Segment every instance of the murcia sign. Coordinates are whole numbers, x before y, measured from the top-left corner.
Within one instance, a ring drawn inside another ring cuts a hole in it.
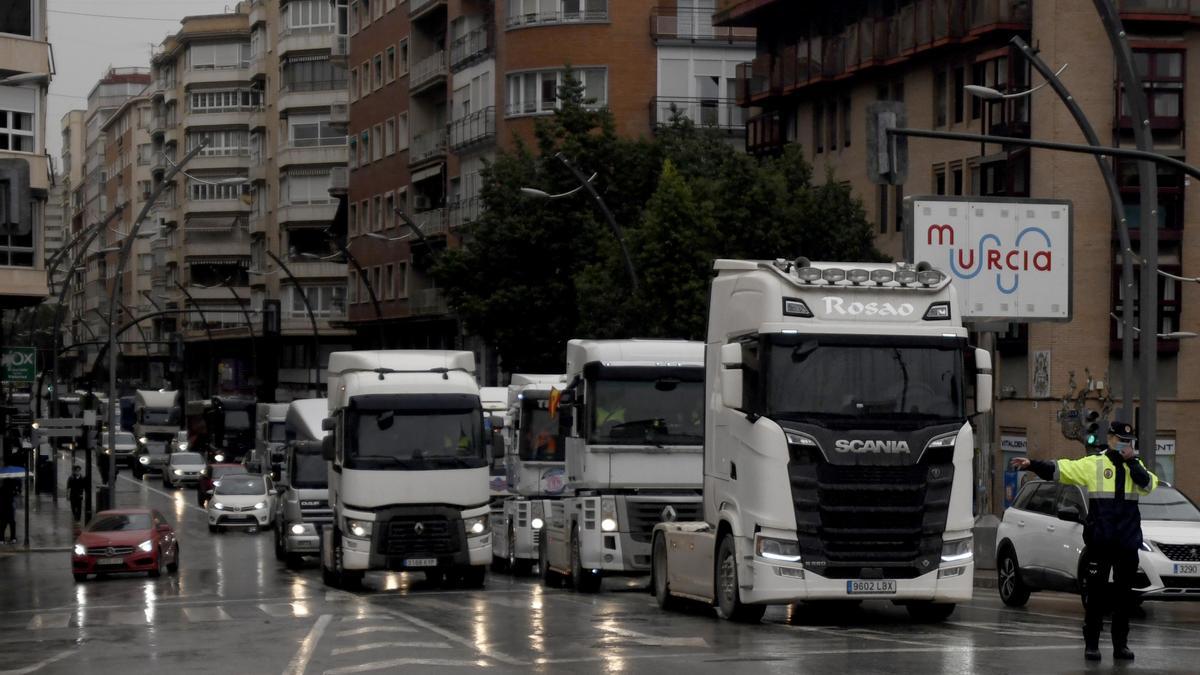
[[[1072,313],[1072,206],[1068,201],[986,198],[912,197],[906,200],[906,229],[909,239],[910,260],[927,262],[949,275],[956,290],[964,318],[978,320],[994,319],[1015,322],[1043,320],[1070,320]]]

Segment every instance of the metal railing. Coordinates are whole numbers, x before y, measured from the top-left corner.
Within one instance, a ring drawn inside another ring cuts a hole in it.
[[[488,24],[479,27],[456,39],[451,43],[450,52],[450,68],[456,68],[468,64],[489,51],[490,47],[492,26]]]
[[[1118,0],[1117,4],[1120,12],[1135,14],[1159,14],[1179,16],[1195,16],[1200,15],[1200,3],[1195,0]]]
[[[427,237],[445,234],[447,230],[447,211],[444,207],[426,211],[418,212],[413,215],[413,220],[421,230],[422,234]]]
[[[651,11],[651,36],[657,40],[707,41],[734,43],[744,43],[750,46],[755,44],[757,31],[753,28],[714,26],[712,21],[713,15],[712,10],[694,8],[654,7]]]
[[[345,89],[348,85],[346,79],[337,79],[333,80],[290,81],[284,81],[282,88],[282,92],[286,93],[293,92],[302,92],[323,91]]]
[[[724,98],[674,97],[657,97],[651,99],[650,106],[651,127],[669,125],[676,116],[688,119],[697,126],[734,131],[744,130],[748,111],[738,106],[737,100]]]
[[[523,13],[514,15],[510,14],[507,18],[507,28],[511,29],[534,25],[597,22],[607,22],[609,18],[609,13],[607,8],[601,10],[587,11],[583,10],[563,11],[542,11]]]
[[[410,90],[419,88],[440,78],[448,75],[447,53],[443,50],[439,50],[433,54],[422,59],[412,66],[409,74],[410,84]]]
[[[483,201],[481,197],[474,196],[466,199],[460,199],[451,203],[448,210],[448,228],[453,229],[458,228],[465,224],[472,222],[480,216],[483,210]]]
[[[409,305],[411,313],[415,315],[421,315],[444,314],[448,313],[448,307],[446,299],[441,289],[430,288],[418,290],[410,294]]]
[[[453,121],[449,125],[449,146],[451,150],[456,150],[466,147],[494,138],[496,133],[495,116],[495,106],[490,106]]]
[[[445,155],[447,147],[447,135],[445,130],[435,130],[418,134],[413,137],[409,147],[410,165],[436,157]]]

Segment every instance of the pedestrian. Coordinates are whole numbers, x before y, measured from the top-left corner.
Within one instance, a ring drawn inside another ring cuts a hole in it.
[[[75,465],[72,470],[72,474],[67,483],[67,490],[74,521],[79,522],[82,516],[83,504],[84,498],[88,488],[86,479],[82,475],[81,466]]]
[[[212,467],[206,467],[206,469],[199,478],[196,488],[197,492],[197,500],[200,507],[205,509],[209,496],[215,487],[211,475]]]
[[[1016,458],[1011,462],[1014,469],[1032,471],[1040,478],[1086,489],[1089,497],[1088,513],[1084,528],[1087,562],[1084,583],[1085,620],[1083,630],[1085,641],[1085,658],[1090,661],[1100,661],[1099,641],[1106,609],[1112,610],[1111,634],[1114,660],[1133,660],[1135,655],[1128,647],[1129,619],[1137,602],[1132,590],[1139,563],[1138,552],[1143,543],[1138,498],[1153,491],[1158,485],[1158,478],[1143,465],[1133,446],[1135,436],[1131,425],[1114,421],[1109,428],[1107,449],[1102,453],[1073,460],[1061,459],[1054,462]],[[1110,569],[1114,580],[1109,583]]]
[[[16,513],[16,499],[19,483],[17,479],[0,479],[0,543],[17,544]]]

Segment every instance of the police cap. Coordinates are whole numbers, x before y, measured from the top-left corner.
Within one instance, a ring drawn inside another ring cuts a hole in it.
[[[1132,426],[1126,422],[1114,421],[1110,424],[1108,433],[1122,440],[1132,441],[1136,437]]]

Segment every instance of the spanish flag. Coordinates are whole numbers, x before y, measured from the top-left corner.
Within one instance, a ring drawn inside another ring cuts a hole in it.
[[[556,388],[552,388],[549,397],[548,407],[550,418],[555,419],[557,414],[562,392]]]

